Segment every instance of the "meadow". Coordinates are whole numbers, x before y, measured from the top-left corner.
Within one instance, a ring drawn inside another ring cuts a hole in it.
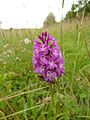
[[[51,27],[39,29],[12,29],[5,30],[1,29],[0,32],[0,120],[90,120],[90,55],[90,18],[84,20],[83,24],[81,26],[79,21],[74,21],[76,20],[66,22],[66,21],[56,25],[51,26]],[[60,78],[56,79],[54,83],[53,84],[49,84],[42,79],[38,77],[38,74],[34,73],[32,64],[33,46],[33,39],[43,32],[44,31],[46,31],[52,35],[58,42],[58,44],[62,52],[64,60],[65,74]],[[25,38],[29,38],[29,43],[25,43]]]

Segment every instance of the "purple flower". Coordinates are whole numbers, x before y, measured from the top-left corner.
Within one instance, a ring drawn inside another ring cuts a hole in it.
[[[34,41],[34,45],[33,56],[32,61],[34,69],[34,71],[43,77],[45,81],[50,82],[51,82],[56,78],[62,76],[63,73],[64,75],[64,62],[62,56],[62,54],[60,50],[56,40],[49,34],[46,33],[48,32],[43,32],[41,36],[40,34],[38,37],[40,39],[39,42],[36,38]]]

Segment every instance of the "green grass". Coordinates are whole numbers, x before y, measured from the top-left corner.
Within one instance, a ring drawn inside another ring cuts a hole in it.
[[[23,30],[16,29],[16,30],[12,29],[8,30],[0,30],[0,120],[10,120],[8,119],[15,120],[69,120],[90,120],[90,61],[88,57],[87,51],[84,40],[84,37],[79,27],[77,27],[77,22],[76,25],[73,21],[73,23],[62,23],[62,35],[61,33],[60,35],[61,31],[60,25],[56,25],[45,29],[27,30],[23,29]],[[58,43],[62,51],[65,63],[65,73],[62,77],[57,79],[54,84],[49,84],[45,82],[38,77],[38,75],[33,72],[32,62],[33,40],[35,37],[36,39],[39,33],[40,35],[42,31],[46,31],[48,32],[55,37],[58,41]],[[88,47],[88,48],[90,52],[90,25],[87,21],[83,24],[82,28],[84,32]],[[28,44],[24,44],[24,38],[28,38],[32,41]]]

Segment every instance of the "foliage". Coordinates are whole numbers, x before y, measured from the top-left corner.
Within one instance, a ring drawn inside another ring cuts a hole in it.
[[[77,4],[73,4],[71,9],[66,15],[65,19],[71,19],[77,17],[77,14],[81,16],[81,15],[85,8],[85,14],[83,15],[87,16],[90,15],[90,1],[86,0],[79,0]]]
[[[46,18],[46,19],[43,24],[43,27],[47,27],[52,25],[56,23],[55,17],[53,13],[49,13],[47,17]]]

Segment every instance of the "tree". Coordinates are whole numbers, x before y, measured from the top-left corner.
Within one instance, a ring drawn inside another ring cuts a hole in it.
[[[78,3],[77,4],[73,4],[71,9],[66,15],[65,19],[69,19],[69,20],[76,17],[76,16],[78,12],[79,16],[82,16],[82,14],[85,8],[85,16],[90,15],[90,1],[88,0],[78,0]]]
[[[88,15],[90,15],[90,0],[87,5],[86,3],[85,13],[86,17]]]
[[[50,26],[56,23],[55,17],[53,13],[49,13],[47,17],[46,18],[46,19],[43,24],[43,28],[44,27]]]

